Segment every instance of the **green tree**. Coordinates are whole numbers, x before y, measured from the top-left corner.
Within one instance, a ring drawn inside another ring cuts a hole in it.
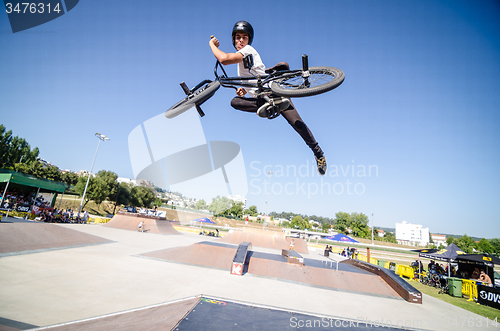
[[[44,166],[41,162],[37,161],[32,161],[34,162],[30,162],[28,166],[28,174],[30,174],[37,177],[42,177],[45,175]]]
[[[139,207],[152,208],[152,206],[155,200],[156,200],[156,196],[153,189],[141,186],[135,186],[131,188],[131,193],[130,203],[132,206]]]
[[[337,212],[335,216],[336,216],[334,225],[334,229],[344,232],[349,228],[351,221],[350,217],[351,217],[348,213],[342,212]]]
[[[361,213],[352,213],[350,216],[351,223],[350,227],[354,236],[362,238],[366,238],[371,237],[371,230],[368,226],[368,218],[365,214]]]
[[[212,212],[216,216],[222,215],[225,211],[231,208],[231,204],[229,199],[227,197],[223,197],[217,196],[218,197],[212,199],[212,202],[208,208],[208,210]]]
[[[310,229],[311,227],[310,223],[304,219],[303,219],[301,215],[296,215],[296,216],[292,218],[290,225],[293,228],[297,228],[301,230]]]
[[[206,202],[202,199],[201,199],[196,202],[195,207],[198,210],[206,210],[208,206],[207,206]]]
[[[473,249],[477,246],[476,245],[473,239],[465,234],[464,235],[457,239],[455,243],[460,249],[469,254],[471,254],[473,253]]]
[[[132,184],[130,184],[122,182],[117,185],[116,190],[109,196],[109,200],[112,202],[114,206],[112,214],[115,214],[116,209],[118,205],[128,205],[130,201],[131,195],[131,188]]]
[[[16,163],[29,163],[36,160],[38,156],[39,152],[38,148],[34,148],[32,151],[30,146],[24,138],[13,136],[11,130],[7,131],[4,125],[0,124],[0,168],[9,168],[13,169]]]
[[[116,189],[117,191],[118,184],[117,180],[118,176],[116,173],[109,171],[102,170],[97,173],[97,177],[101,180],[102,180],[102,185],[104,185],[104,188],[106,192],[106,194],[105,198],[107,198],[115,194]]]
[[[241,202],[231,201],[231,207],[228,211],[229,215],[231,215],[236,218],[239,219],[243,216],[243,203]]]
[[[327,232],[331,229],[331,224],[329,223],[322,223],[322,231],[326,233]]]
[[[62,173],[56,166],[50,165],[46,166],[41,168],[43,174],[39,177],[56,181],[61,181],[62,179]]]
[[[159,207],[163,205],[163,201],[162,199],[157,197],[154,201],[153,204],[154,205]]]
[[[243,212],[245,213],[243,214],[247,214],[254,217],[258,215],[257,207],[254,205],[251,206]]]
[[[396,238],[394,234],[390,232],[385,232],[384,237],[383,236],[384,241],[393,243],[397,243],[397,242]]]
[[[496,254],[500,254],[500,239],[496,238],[492,239],[489,240],[489,241],[493,248],[493,253]]]
[[[302,230],[304,229],[303,220],[302,216],[298,215],[297,215],[293,217],[290,224],[292,228],[297,228]]]
[[[478,244],[477,242],[477,249],[481,252],[489,254],[491,254],[495,252],[495,250],[493,246],[489,241],[484,238],[483,238],[481,239],[480,240]]]
[[[79,176],[77,174],[70,172],[64,172],[62,175],[61,180],[65,183],[69,185],[76,185],[78,181]]]
[[[105,186],[100,178],[94,177],[91,175],[89,179],[88,176],[84,176],[80,177],[75,187],[75,191],[82,197],[84,190],[88,178],[88,184],[82,208],[85,209],[88,202],[92,200],[98,204],[105,200],[108,195],[105,189]]]

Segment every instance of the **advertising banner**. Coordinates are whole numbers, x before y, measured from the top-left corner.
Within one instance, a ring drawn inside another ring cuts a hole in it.
[[[497,309],[500,309],[500,290],[490,287],[481,285],[477,285],[478,297],[478,302],[485,305],[493,307]]]
[[[30,210],[30,205],[23,205],[19,204],[18,206],[17,204],[16,211],[21,212],[29,212]]]

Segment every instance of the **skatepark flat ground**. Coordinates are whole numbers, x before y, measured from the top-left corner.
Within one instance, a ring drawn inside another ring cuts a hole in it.
[[[486,327],[486,320],[482,317],[428,296],[424,295],[422,305],[409,303],[401,299],[336,290],[283,281],[275,278],[247,274],[243,276],[231,275],[228,270],[176,263],[148,258],[142,255],[150,252],[179,247],[186,247],[202,241],[217,241],[218,239],[194,234],[166,235],[124,230],[99,225],[65,224],[59,226],[102,238],[107,242],[55,250],[44,250],[18,255],[0,255],[0,330],[26,329],[46,326],[136,309],[200,295],[287,309],[318,315],[354,320],[386,322],[391,321],[393,325],[406,326],[412,329],[441,330],[458,330],[497,329],[491,326]],[[475,320],[474,327],[455,325],[451,323],[454,318]],[[253,247],[254,251],[279,254],[276,250]],[[322,259],[318,252],[311,251],[305,258]],[[479,320],[483,321],[482,328],[478,327]],[[0,232],[5,224],[0,224]]]

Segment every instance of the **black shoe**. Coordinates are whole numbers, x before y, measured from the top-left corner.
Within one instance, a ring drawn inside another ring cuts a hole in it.
[[[327,169],[326,158],[323,156],[319,158],[316,157],[317,167],[317,169],[320,175],[325,175]]]
[[[278,117],[280,115],[281,111],[285,110],[290,106],[290,102],[287,98],[279,97],[278,98],[274,98],[262,105],[257,111],[257,115],[260,117],[271,119]]]

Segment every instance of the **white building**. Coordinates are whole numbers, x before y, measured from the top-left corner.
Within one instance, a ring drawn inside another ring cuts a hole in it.
[[[128,178],[118,177],[117,180],[118,183],[120,183],[124,182],[128,184],[131,184],[135,186],[138,186],[138,184],[136,180],[130,179]]]
[[[447,246],[447,239],[446,235],[440,234],[432,234],[430,235],[432,239],[432,240],[437,247],[441,246],[439,245]]]
[[[395,223],[396,235],[396,240],[401,244],[416,246],[416,245],[421,246],[426,246],[429,242],[429,228],[423,228],[422,225],[412,224],[405,221],[401,223]]]

